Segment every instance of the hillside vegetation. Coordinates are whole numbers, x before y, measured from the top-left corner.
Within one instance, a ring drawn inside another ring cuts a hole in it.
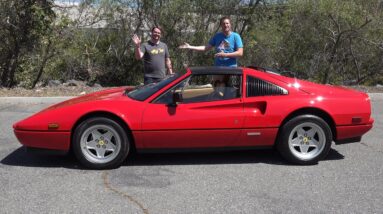
[[[240,66],[255,65],[275,68],[285,73],[297,77],[323,83],[355,85],[374,85],[383,83],[383,1],[377,0],[243,0],[101,0],[94,1],[85,0],[78,4],[61,4],[47,0],[9,0],[0,2],[0,87],[12,88],[16,86],[28,88],[32,88],[52,80],[66,81],[72,79],[85,81],[90,85],[98,83],[103,86],[136,85],[142,82],[143,76],[142,62],[134,59],[134,46],[131,38],[134,32],[148,40],[150,28],[155,25],[163,26],[164,34],[162,40],[168,44],[175,70],[182,72],[186,66],[213,65],[213,52],[204,53],[178,49],[177,47],[185,42],[195,45],[206,45],[210,37],[219,30],[219,18],[223,16],[231,16],[233,29],[242,36],[244,44],[244,56],[239,60]]]

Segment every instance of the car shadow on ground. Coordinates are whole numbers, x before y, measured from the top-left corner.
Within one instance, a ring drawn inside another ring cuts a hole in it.
[[[129,156],[123,166],[140,166],[163,165],[206,165],[229,164],[238,164],[261,163],[275,165],[292,165],[283,159],[281,155],[275,150],[271,149],[263,149],[259,150],[231,151],[194,152],[166,153],[140,154],[134,154]],[[344,159],[344,156],[334,149],[330,149],[329,153],[324,161],[331,160],[337,160]]]
[[[28,167],[61,168],[70,168],[77,169],[81,168],[81,167],[73,155],[40,155],[27,152],[24,147],[20,147],[8,155],[0,161],[2,165],[17,166]]]
[[[165,165],[208,165],[231,164],[238,164],[261,163],[275,165],[291,165],[282,158],[278,152],[272,149],[267,149],[263,150],[232,151],[202,152],[191,152],[171,153],[141,154],[133,153],[129,155],[123,166],[142,166]],[[27,152],[24,147],[20,147],[5,157],[1,162],[1,164],[12,166],[58,168],[83,169],[83,168],[78,162],[72,154],[63,156],[55,155],[39,155]],[[332,148],[324,161],[329,160],[337,160],[344,159],[344,156]]]

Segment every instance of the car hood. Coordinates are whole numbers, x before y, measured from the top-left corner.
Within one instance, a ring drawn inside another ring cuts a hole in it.
[[[87,102],[99,100],[110,100],[115,99],[122,96],[126,92],[124,91],[129,91],[134,89],[134,87],[130,86],[124,86],[126,87],[121,87],[104,90],[88,94],[88,95],[81,96],[71,99],[62,102],[49,107],[43,110],[44,111],[60,108],[85,102]]]
[[[13,127],[16,130],[24,130],[28,131],[32,130],[43,131],[70,131],[76,121],[81,117],[89,112],[102,111],[108,112],[117,116],[123,118],[127,112],[122,112],[121,109],[122,104],[125,104],[125,110],[127,109],[141,111],[139,102],[131,102],[131,99],[124,95],[126,90],[130,90],[134,87],[121,87],[101,91],[78,97],[53,105],[29,117],[14,124]],[[49,129],[49,124],[56,124],[57,128],[53,129]],[[131,115],[136,115],[136,111],[129,111]]]

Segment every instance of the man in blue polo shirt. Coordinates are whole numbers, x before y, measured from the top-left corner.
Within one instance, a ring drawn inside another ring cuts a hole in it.
[[[210,50],[214,47],[216,52],[214,56],[215,58],[214,62],[215,66],[226,66],[237,67],[237,58],[242,57],[243,53],[243,45],[242,40],[239,34],[231,31],[231,25],[229,17],[224,17],[220,19],[220,24],[222,31],[216,34],[212,37],[207,45],[203,46],[193,46],[187,43],[183,43],[185,44],[178,47],[184,49],[188,49],[200,51],[206,51]]]

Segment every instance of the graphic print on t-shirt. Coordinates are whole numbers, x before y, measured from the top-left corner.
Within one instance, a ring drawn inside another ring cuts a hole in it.
[[[162,48],[158,48],[160,49],[154,49],[150,51],[151,54],[156,55],[164,52],[164,49]]]
[[[230,48],[230,44],[228,40],[227,42],[226,38],[225,40],[222,40],[222,42],[220,44],[217,48],[218,52],[224,52],[224,51],[229,49]]]

